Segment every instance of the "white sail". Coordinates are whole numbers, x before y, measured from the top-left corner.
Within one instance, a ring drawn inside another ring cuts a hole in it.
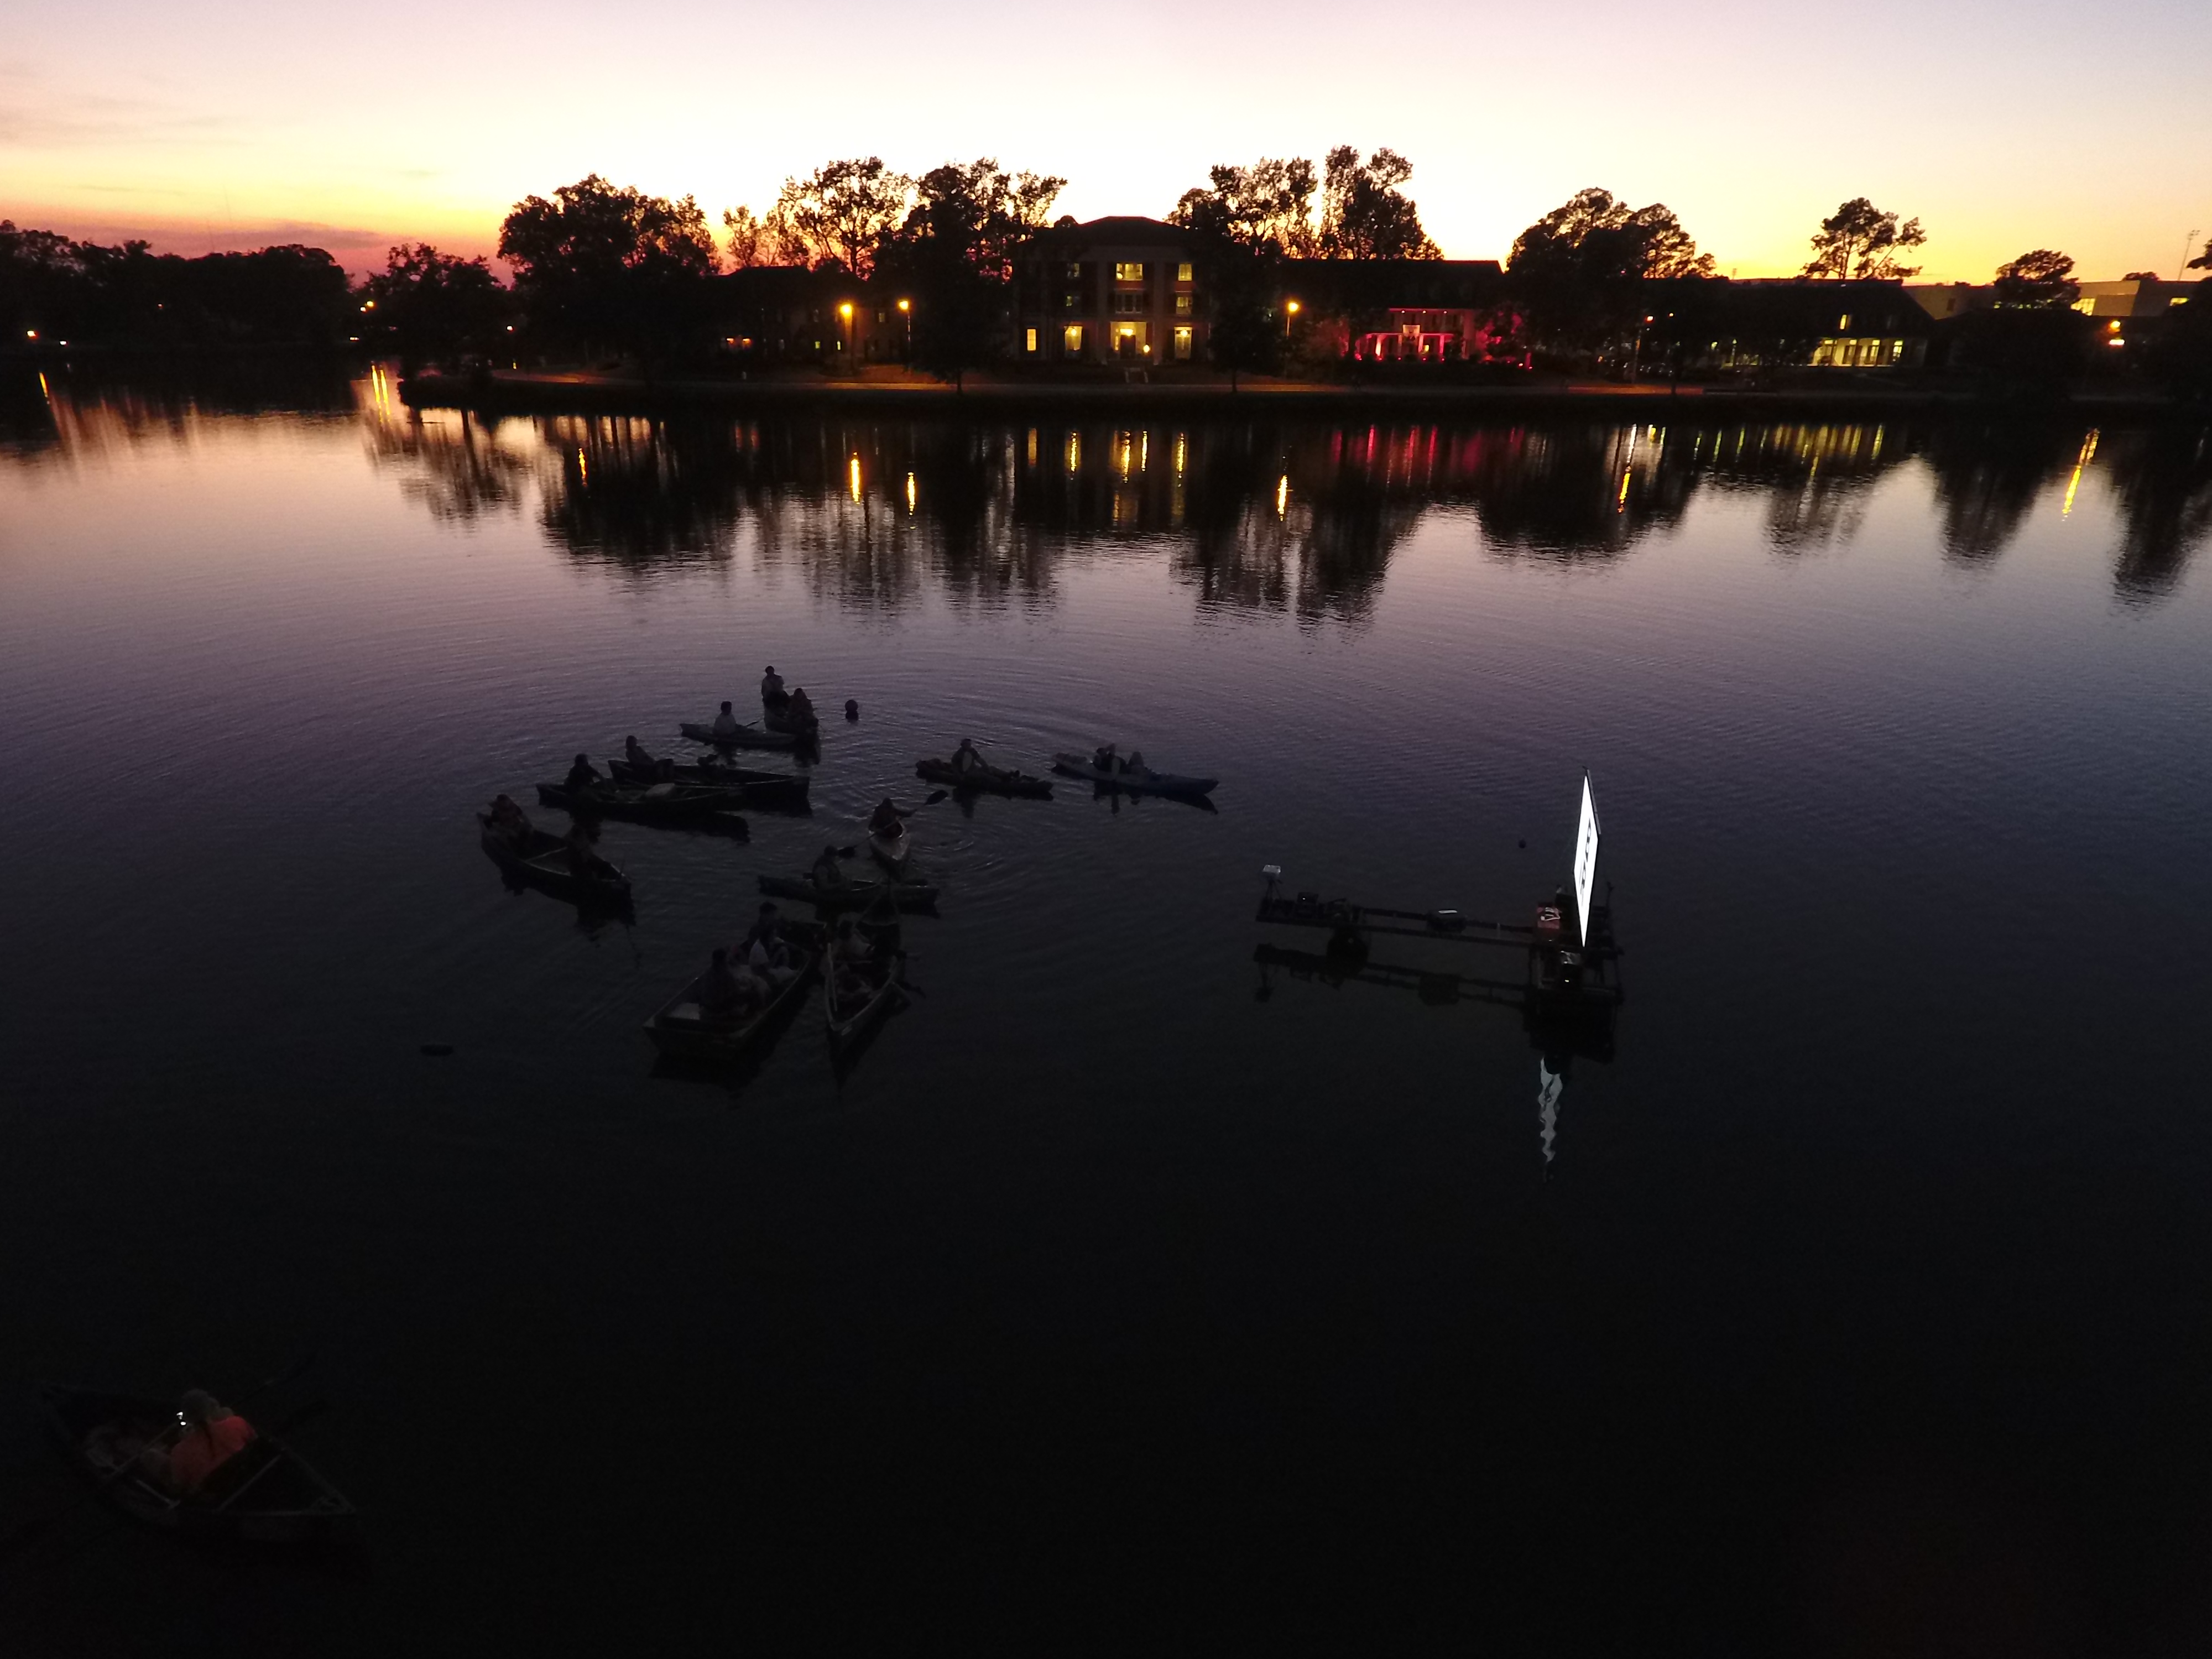
[[[1583,784],[1574,864],[1574,889],[1582,944],[1587,949],[1589,934],[1591,908],[1601,830],[1589,775],[1585,773]]]

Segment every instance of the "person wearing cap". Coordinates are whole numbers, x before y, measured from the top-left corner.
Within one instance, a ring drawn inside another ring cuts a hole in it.
[[[215,1471],[257,1438],[256,1431],[244,1418],[225,1407],[208,1391],[194,1388],[183,1395],[179,1407],[179,1433],[165,1455],[157,1448],[149,1448],[143,1455],[149,1468],[171,1491],[187,1495],[202,1486]]]

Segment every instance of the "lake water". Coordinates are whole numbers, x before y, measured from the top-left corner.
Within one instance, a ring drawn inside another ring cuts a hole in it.
[[[70,1496],[36,1433],[34,1378],[240,1393],[312,1349],[314,1368],[249,1415],[331,1402],[298,1440],[366,1515],[364,1561],[313,1570],[185,1552],[79,1509],[0,1568],[0,1648],[40,1655],[775,1650],[1403,1645],[1439,1626],[1553,1650],[2185,1652],[2212,1633],[2212,1093],[2203,1085],[2212,442],[2196,427],[1583,420],[1433,425],[795,417],[676,422],[412,415],[380,376],[306,390],[28,388],[0,414],[0,696],[8,769],[0,1034],[0,1526]],[[811,1003],[742,1079],[660,1075],[640,1024],[751,912],[757,873],[794,872],[963,735],[1027,769],[1108,739],[1220,782],[1213,813],[1164,799],[941,802],[913,822],[942,910],[907,924],[915,1000],[840,1066]],[[830,714],[807,819],[752,814],[750,843],[615,823],[600,842],[636,886],[626,923],[503,887],[471,814],[634,733],[659,749],[775,664]],[[1565,878],[1585,770],[1602,817],[1626,997],[1607,1031],[1563,1044],[1456,974],[1519,978],[1511,952],[1385,938],[1368,980],[1261,968],[1255,947],[1319,944],[1253,921],[1267,863],[1294,890],[1521,921]]]

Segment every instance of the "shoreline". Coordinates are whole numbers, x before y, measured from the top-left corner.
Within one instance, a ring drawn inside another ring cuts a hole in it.
[[[673,411],[789,410],[836,407],[929,414],[1106,410],[1342,416],[1383,410],[1434,415],[1650,410],[1685,417],[1804,415],[1887,416],[1909,414],[2212,421],[2212,407],[2138,395],[2082,395],[2028,400],[2014,393],[1918,386],[1750,387],[1562,381],[1534,386],[1382,384],[1360,386],[1268,380],[1151,383],[974,380],[963,389],[924,379],[839,380],[787,378],[738,380],[688,379],[656,380],[573,372],[501,374],[489,380],[439,374],[416,375],[399,383],[398,398],[410,407],[452,409],[489,415],[577,413],[651,415]]]

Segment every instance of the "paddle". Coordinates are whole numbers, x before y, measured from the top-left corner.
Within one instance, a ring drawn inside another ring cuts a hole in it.
[[[18,1524],[0,1538],[0,1558],[47,1532],[88,1498],[103,1496],[111,1485],[137,1468],[137,1459],[127,1460],[44,1516]],[[235,1406],[243,1406],[295,1380],[312,1364],[319,1353],[319,1340],[290,1366],[247,1389],[236,1398]],[[165,1431],[153,1444],[166,1444],[177,1433],[175,1425]]]

